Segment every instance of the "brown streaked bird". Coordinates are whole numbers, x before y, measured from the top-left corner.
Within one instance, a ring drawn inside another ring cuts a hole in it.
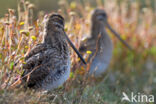
[[[91,37],[87,39],[80,45],[80,52],[84,53],[85,52],[88,50],[92,51],[92,54],[89,56],[88,60],[89,66],[89,70],[88,75],[91,76],[97,77],[101,77],[102,75],[106,70],[110,62],[112,56],[113,46],[112,42],[106,31],[106,28],[108,28],[118,39],[130,49],[132,48],[125,42],[125,41],[121,39],[120,35],[114,31],[108,23],[107,20],[107,16],[104,10],[100,9],[95,9],[92,15],[91,22],[92,22],[91,31]]]
[[[68,46],[67,42],[69,43],[74,50],[78,55],[83,62],[85,63],[84,59],[82,57],[69,39],[64,31],[64,18],[60,15],[55,13],[55,14],[50,15],[45,27],[44,34],[43,42],[35,46],[29,53],[25,58],[25,60],[26,64],[23,64],[23,68],[24,72],[21,77],[20,80],[22,85],[27,88],[27,87],[44,91],[47,90],[51,90],[58,87],[64,83],[68,78],[70,73],[70,68],[71,64],[69,47]],[[12,87],[14,85],[13,83]]]

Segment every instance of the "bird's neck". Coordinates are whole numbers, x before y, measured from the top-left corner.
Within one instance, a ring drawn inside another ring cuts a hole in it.
[[[111,54],[112,49],[113,45],[112,47],[112,42],[109,36],[106,31],[106,26],[105,28],[104,24],[94,24],[92,28],[92,35],[91,33],[92,37],[90,38],[94,39],[97,46],[96,48],[99,53],[101,54],[102,51],[102,53],[108,55],[106,54],[110,52]]]
[[[91,29],[91,38],[96,39],[98,38],[98,35],[104,33],[105,35],[106,31],[104,24],[100,23],[93,23]]]
[[[44,38],[43,42],[44,44],[48,44],[49,46],[53,47],[59,51],[57,52],[61,53],[59,54],[62,55],[67,58],[67,57],[69,54],[69,48],[67,42],[67,41],[64,35],[63,36],[64,32],[62,31],[47,31],[45,35],[44,34]]]
[[[54,30],[45,30],[45,32],[43,42],[44,43],[48,44],[54,47],[56,46],[56,48],[59,44],[59,46],[64,44],[68,44],[66,42],[66,38],[65,38],[63,30],[58,30],[54,29],[56,30],[52,29]]]

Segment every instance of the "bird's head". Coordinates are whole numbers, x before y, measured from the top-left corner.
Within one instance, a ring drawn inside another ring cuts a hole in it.
[[[107,20],[107,16],[106,12],[102,9],[95,9],[92,15],[92,25],[97,29],[104,29],[105,27],[109,29],[119,40],[131,50],[133,49],[128,45],[128,43],[123,40],[120,36],[120,34],[119,34],[113,30],[111,26],[109,24]],[[97,35],[96,33],[95,35]]]
[[[92,15],[92,22],[95,23],[106,23],[107,21],[107,16],[106,12],[102,9],[95,9]]]
[[[64,18],[60,15],[56,13],[51,15],[50,15],[48,20],[47,23],[47,28],[46,26],[47,32],[52,31],[55,33],[57,33],[55,31],[59,32],[57,31],[59,31],[60,35],[57,35],[58,38],[61,38],[62,35],[65,39],[66,37],[66,39],[69,44],[74,50],[76,53],[84,63],[85,64],[86,64],[85,60],[83,58],[73,44],[68,37],[64,30]]]
[[[64,29],[64,18],[60,15],[56,13],[50,15],[48,20],[47,23],[47,28],[48,30],[53,28],[53,29],[57,28],[60,29]]]

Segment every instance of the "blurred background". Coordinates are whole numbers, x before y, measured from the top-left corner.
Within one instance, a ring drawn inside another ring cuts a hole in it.
[[[5,87],[4,89],[0,88],[0,104],[14,103],[18,104],[25,103],[41,103],[45,104],[54,103],[64,104],[62,103],[71,104],[130,104],[126,102],[121,102],[122,92],[126,92],[130,97],[131,92],[144,94],[149,95],[151,94],[155,96],[155,102],[156,100],[156,0],[0,0],[0,68],[0,85],[8,85],[14,81],[16,77],[22,73],[22,69],[14,67],[14,62],[18,59],[20,60],[20,64],[24,63],[24,57],[27,52],[38,43],[40,43],[42,39],[43,27],[43,21],[44,15],[52,11],[56,11],[62,14],[65,18],[66,22],[65,26],[65,30],[78,49],[80,44],[83,40],[82,38],[88,36],[90,33],[90,27],[91,25],[90,20],[91,14],[94,9],[99,7],[104,9],[108,16],[108,20],[113,29],[120,33],[122,38],[133,47],[134,51],[129,51],[122,43],[113,36],[111,32],[107,30],[113,42],[114,47],[112,60],[108,68],[108,72],[105,74],[104,79],[100,82],[94,85],[90,84],[84,85],[83,75],[86,71],[86,67],[79,65],[79,60],[71,49],[72,65],[69,81],[55,91],[46,95],[30,91],[26,92],[17,90],[9,91]],[[86,52],[86,56],[90,54]],[[154,102],[149,104],[155,104]]]
[[[52,10],[57,10],[59,7],[59,5],[58,5],[60,1],[61,0],[27,0],[30,1],[32,3],[34,3],[35,7],[35,9],[36,15],[38,11],[43,11],[48,12]],[[17,2],[20,0],[1,0],[0,3],[1,7],[0,5],[0,17],[5,16],[3,15],[7,12],[8,8],[11,8],[17,10]],[[139,2],[140,8],[144,8],[149,7],[156,11],[156,1],[154,0],[126,0],[130,3],[129,4],[133,2]],[[96,4],[96,0],[77,0],[83,3],[84,2],[90,2],[92,6],[93,5],[95,8]],[[122,2],[124,0],[117,0],[118,3]],[[74,0],[66,0],[66,2],[71,2]],[[101,0],[104,1],[106,0]]]

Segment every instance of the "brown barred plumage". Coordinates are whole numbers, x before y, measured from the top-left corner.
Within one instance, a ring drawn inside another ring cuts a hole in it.
[[[70,45],[72,44],[66,35],[66,34],[64,31],[64,19],[61,15],[57,14],[52,14],[46,24],[44,32],[45,33],[44,36],[43,42],[35,46],[29,53],[25,58],[25,60],[26,64],[23,64],[23,68],[24,72],[21,77],[22,84],[26,87],[42,90],[51,90],[58,87],[64,83],[68,78],[70,73],[70,65],[71,67],[70,60],[70,55],[69,48],[67,43],[68,41]],[[72,46],[79,56],[80,57],[82,58],[78,52],[77,52],[76,48],[72,45]]]

